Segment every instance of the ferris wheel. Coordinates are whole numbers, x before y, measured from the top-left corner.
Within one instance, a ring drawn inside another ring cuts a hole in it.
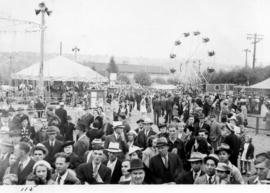
[[[180,83],[187,85],[195,85],[202,84],[202,82],[208,82],[206,78],[201,71],[201,66],[207,66],[207,73],[212,73],[216,70],[214,69],[215,59],[215,52],[212,45],[209,37],[203,34],[199,31],[192,32],[186,32],[181,34],[181,36],[176,39],[171,49],[170,58],[179,61],[179,68],[176,72],[176,77]]]

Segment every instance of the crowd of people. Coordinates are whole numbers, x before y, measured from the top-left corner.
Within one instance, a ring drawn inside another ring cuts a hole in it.
[[[268,184],[270,179],[270,151],[254,155],[255,148],[252,142],[252,138],[247,133],[248,120],[247,115],[246,100],[239,97],[199,94],[195,96],[190,94],[157,91],[151,92],[121,93],[115,96],[108,96],[107,101],[113,113],[109,113],[101,107],[84,109],[84,114],[76,121],[65,108],[65,102],[59,102],[59,108],[45,104],[39,99],[30,106],[30,110],[20,108],[16,110],[1,109],[0,136],[0,183],[4,185],[20,185],[29,184],[33,185],[50,184],[58,185],[73,184]],[[135,118],[138,126],[134,127],[132,122]],[[139,114],[138,121],[135,117]]]

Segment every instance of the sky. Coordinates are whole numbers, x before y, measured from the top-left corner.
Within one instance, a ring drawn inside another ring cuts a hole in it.
[[[270,61],[270,54],[266,51],[270,50],[270,26],[270,14],[269,10],[270,4],[270,0],[45,0],[44,2],[53,13],[48,17],[46,15],[46,21],[45,52],[59,52],[59,42],[63,41],[63,53],[72,53],[73,46],[79,46],[81,54],[101,55],[154,58],[168,58],[175,40],[182,36],[184,32],[200,31],[203,35],[210,38],[210,42],[209,49],[215,50],[216,54],[214,59],[217,64],[228,65],[244,65],[245,59],[245,55],[243,51],[246,48],[253,49],[251,41],[246,38],[247,33],[256,33],[264,35],[263,40],[257,44],[257,65],[265,64]],[[2,33],[0,35],[0,51],[28,51],[39,52],[40,46],[40,35],[38,32],[28,33]],[[36,16],[34,12],[40,2],[39,0],[0,0],[0,17],[4,17],[8,16],[12,18],[36,22],[40,23],[40,16]],[[194,44],[196,44],[196,40],[192,39],[181,46],[185,50],[192,49]],[[252,60],[252,54],[250,53],[248,59],[250,65]],[[0,32],[4,31],[5,25],[0,25]],[[181,57],[182,52],[176,54]]]

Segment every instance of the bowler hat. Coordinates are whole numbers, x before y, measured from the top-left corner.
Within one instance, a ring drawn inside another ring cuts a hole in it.
[[[156,147],[168,146],[168,143],[166,138],[165,137],[161,137],[157,139],[157,143]]]
[[[215,153],[218,154],[219,154],[220,151],[225,151],[229,154],[232,154],[232,150],[231,150],[229,145],[225,143],[221,143],[221,144],[217,149]]]
[[[72,145],[76,142],[72,141],[67,141],[63,143],[62,148],[64,148],[70,145]]]
[[[208,162],[206,161],[210,159],[214,161],[216,165],[218,164],[219,160],[218,156],[215,154],[209,154],[209,155],[205,157],[203,161],[204,161],[204,163]]]
[[[193,162],[202,161],[203,159],[203,155],[199,152],[193,152],[190,157],[191,158],[186,161]]]
[[[138,159],[132,159],[130,162],[130,169],[128,169],[128,172],[133,172],[131,171],[143,169],[144,171],[144,166],[142,160]]]

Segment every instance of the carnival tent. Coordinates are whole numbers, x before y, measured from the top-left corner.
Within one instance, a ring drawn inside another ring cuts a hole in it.
[[[270,78],[267,79],[263,81],[258,83],[251,86],[250,87],[250,88],[257,89],[270,89]]]
[[[60,81],[85,82],[104,82],[108,81],[108,79],[90,68],[82,65],[73,61],[62,56],[58,56],[54,58],[46,61],[44,61],[43,78],[44,81]],[[12,79],[23,80],[39,80],[39,75],[40,63],[36,63],[14,74],[12,74]]]

